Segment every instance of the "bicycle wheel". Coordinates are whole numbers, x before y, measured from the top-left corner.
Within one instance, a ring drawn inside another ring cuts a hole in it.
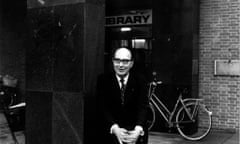
[[[155,122],[155,112],[154,107],[151,103],[149,106],[148,113],[147,126],[149,131],[151,128],[152,128]]]
[[[201,104],[196,105],[195,103],[190,103],[186,104],[186,109],[189,111],[190,115],[193,115],[193,120],[190,120],[190,119],[187,114],[185,109],[183,107],[179,109],[179,110],[176,116],[176,126],[178,131],[185,139],[190,140],[198,140],[202,139],[206,136],[207,136],[210,131],[212,123],[212,116],[211,118],[212,113],[209,111],[208,110],[205,105]],[[195,113],[194,111],[195,109]]]

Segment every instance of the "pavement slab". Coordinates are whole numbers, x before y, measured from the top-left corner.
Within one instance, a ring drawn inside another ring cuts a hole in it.
[[[149,144],[240,144],[239,139],[239,132],[235,133],[224,132],[214,131],[210,131],[209,135],[203,139],[198,141],[190,141],[185,139],[180,135],[179,134],[155,132],[150,132],[149,135]]]

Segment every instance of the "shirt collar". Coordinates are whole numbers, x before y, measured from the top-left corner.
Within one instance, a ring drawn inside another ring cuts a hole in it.
[[[124,78],[124,84],[126,84],[128,80],[129,76],[129,72]],[[116,76],[116,77],[118,81],[119,83],[121,78],[121,77],[117,75]]]

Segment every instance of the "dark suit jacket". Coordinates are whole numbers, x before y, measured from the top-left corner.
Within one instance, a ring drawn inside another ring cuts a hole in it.
[[[145,129],[146,125],[148,103],[147,89],[147,85],[146,81],[143,77],[139,75],[134,73],[130,73],[126,87],[124,98],[124,105],[121,104],[121,94],[120,89],[115,73],[102,74],[98,79],[97,86],[98,109],[99,119],[99,125],[101,125],[102,135],[101,137],[103,138],[105,142],[111,139],[112,135],[110,135],[110,129],[113,124],[117,123],[121,127],[123,127],[129,130],[133,130],[136,125],[140,125]],[[145,131],[145,132],[147,136],[147,131]]]

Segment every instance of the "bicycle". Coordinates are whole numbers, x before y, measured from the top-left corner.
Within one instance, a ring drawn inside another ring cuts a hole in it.
[[[205,137],[209,134],[211,128],[212,122],[212,112],[208,110],[208,109],[204,103],[203,104],[203,99],[189,98],[184,99],[181,97],[183,97],[182,93],[180,93],[176,103],[172,111],[170,113],[170,111],[157,96],[155,92],[156,87],[161,84],[163,83],[160,81],[152,80],[154,81],[150,82],[148,94],[149,100],[150,111],[152,115],[148,122],[149,123],[148,130],[151,130],[155,122],[156,114],[156,110],[158,111],[167,123],[169,127],[176,127],[181,136],[183,136],[185,139],[194,141],[203,139]],[[195,129],[189,130],[186,128],[190,128],[194,126],[198,128]]]

